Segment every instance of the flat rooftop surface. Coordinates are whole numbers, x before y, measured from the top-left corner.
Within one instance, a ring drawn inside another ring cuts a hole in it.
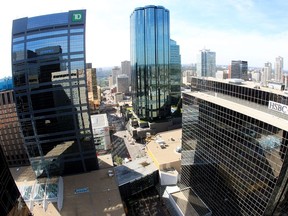
[[[34,216],[55,216],[59,215],[64,216],[77,216],[81,215],[90,216],[100,215],[119,216],[124,216],[125,212],[123,206],[115,175],[109,176],[108,172],[114,173],[113,167],[105,168],[96,171],[63,177],[63,208],[59,211],[56,203],[49,202],[46,212],[42,207],[42,203],[38,203],[34,202],[34,206],[32,212]],[[18,187],[25,185],[33,185],[35,182],[35,176],[30,166],[25,167],[15,168],[10,169],[13,176]],[[84,192],[76,193],[80,190],[85,188]],[[108,167],[108,163],[104,165]]]
[[[211,102],[220,106],[225,107],[229,109],[234,110],[247,116],[257,119],[274,126],[284,130],[287,131],[287,127],[288,121],[285,119],[278,117],[275,115],[271,114],[261,111],[252,108],[239,103],[234,102],[215,96],[210,95],[200,92],[187,92],[189,93],[184,93],[194,97],[199,98],[203,100]]]
[[[181,191],[176,192],[172,193],[171,194],[172,197],[185,216],[194,215],[194,216],[199,215],[205,215],[212,212],[210,210],[203,202],[191,189],[188,188]]]
[[[142,157],[138,159],[136,159],[120,166],[115,167],[115,174],[117,178],[118,184],[120,186],[129,182],[131,182],[142,177],[149,175],[158,170],[156,166],[154,164],[151,158],[146,156],[147,157]]]
[[[103,169],[101,170],[95,171],[88,173],[70,176],[63,177],[64,185],[63,203],[63,207],[60,212],[61,216],[70,216],[83,215],[88,216],[103,215],[120,216],[125,214],[120,194],[116,180],[114,175],[113,177],[109,177],[108,172],[109,169]],[[75,194],[75,190],[80,188],[88,188],[90,192],[84,193]]]
[[[112,155],[110,154],[105,154],[103,155],[98,155],[97,158],[98,158],[98,162],[100,169],[109,168],[113,167],[113,162]]]
[[[178,148],[182,146],[181,145],[182,129],[175,129],[177,130],[172,130],[158,133],[157,135],[151,137],[151,140],[146,144],[147,150],[151,152],[153,158],[159,165],[168,164],[179,161],[179,165],[180,164],[181,158],[181,153],[176,152],[177,147]],[[163,144],[163,148],[161,147],[161,143]]]
[[[252,81],[242,81],[241,84],[233,83],[233,80],[240,80],[238,79],[220,79],[212,77],[207,77],[203,78],[202,76],[202,79],[204,79],[218,82],[225,83],[236,84],[234,85],[244,86],[248,88],[255,88],[255,86],[259,86],[259,83],[256,83]],[[267,87],[260,86],[260,90],[263,91],[270,92],[281,95],[286,96],[283,91],[276,89],[274,89]],[[198,79],[201,79],[199,76]]]

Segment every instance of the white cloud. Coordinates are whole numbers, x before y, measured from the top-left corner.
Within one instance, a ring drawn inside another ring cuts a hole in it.
[[[250,10],[254,7],[254,1],[252,0],[228,0],[227,2],[230,6],[235,7],[237,11],[242,13],[245,12],[249,11]]]
[[[200,49],[206,48],[216,52],[216,58],[217,64],[230,64],[232,60],[247,60],[249,66],[262,67],[266,61],[274,62],[276,57],[280,55],[280,56],[284,57],[284,68],[288,70],[288,64],[285,64],[288,58],[287,52],[288,48],[287,37],[288,39],[288,31],[284,31],[279,33],[267,33],[259,31],[244,31],[240,28],[237,28],[237,24],[234,28],[228,29],[218,28],[213,25],[211,20],[211,25],[200,25],[190,20],[185,20],[173,20],[171,27],[171,36],[180,46],[182,62],[186,64],[196,63],[196,56]]]

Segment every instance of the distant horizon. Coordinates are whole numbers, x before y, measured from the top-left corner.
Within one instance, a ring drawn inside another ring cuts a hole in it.
[[[5,6],[5,11],[13,11],[13,13],[7,13],[0,20],[1,27],[0,32],[1,41],[0,48],[3,53],[0,72],[1,76],[11,76],[11,30],[13,20],[25,17],[31,17],[83,9],[87,10],[86,25],[86,62],[90,62],[96,68],[103,68],[118,65],[125,60],[130,60],[130,16],[134,9],[148,5],[161,5],[170,11],[170,36],[180,47],[181,61],[183,65],[195,64],[197,54],[203,47],[216,53],[216,65],[227,65],[234,59],[242,59],[247,61],[256,68],[261,68],[267,60],[274,65],[275,57],[282,56],[284,60],[284,70],[288,71],[288,0],[265,1],[243,0],[208,0],[204,1],[188,0],[177,1],[145,0],[132,1],[128,0],[93,1],[83,1],[71,0],[67,1],[47,0],[38,1],[34,0],[16,2],[8,1]]]
[[[93,67],[93,65],[91,66],[94,68],[96,68],[96,76],[97,74],[97,69],[102,69],[104,71],[111,70],[116,66],[121,68],[121,65],[110,66],[100,67]],[[248,62],[248,68],[249,70],[256,69],[260,69],[264,67],[251,66],[250,67]],[[12,73],[11,75],[3,76],[0,77],[0,81],[1,81],[7,78],[12,78]],[[181,64],[181,67],[186,66],[192,66],[196,65],[196,63],[192,63],[190,64]],[[230,65],[217,64],[216,67],[227,67]],[[283,73],[288,74],[288,70],[283,70]],[[272,66],[272,71],[274,71],[274,69]]]

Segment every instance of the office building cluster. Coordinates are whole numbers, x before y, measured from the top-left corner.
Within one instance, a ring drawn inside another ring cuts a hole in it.
[[[115,104],[123,100],[123,96],[132,96],[132,108],[126,112],[130,115],[132,137],[137,133],[142,134],[141,141],[147,142],[144,148],[152,158],[148,160],[141,158],[141,166],[137,165],[138,172],[132,170],[135,165],[114,169],[123,176],[117,178],[121,180],[121,190],[126,199],[158,183],[161,197],[172,202],[173,212],[182,215],[256,215],[283,215],[288,212],[288,126],[288,96],[283,90],[287,88],[288,80],[283,71],[283,58],[279,56],[275,61],[274,72],[270,62],[266,62],[260,71],[250,73],[247,60],[232,60],[226,71],[217,71],[216,62],[216,53],[207,49],[200,50],[195,69],[185,72],[190,91],[181,92],[181,63],[180,46],[170,36],[170,11],[164,7],[150,5],[135,9],[130,16],[130,39],[131,57],[130,61],[121,61],[121,67],[115,66],[109,79],[109,87],[115,98]],[[72,196],[90,192],[107,198],[107,204],[102,204],[107,214],[112,209],[124,215],[123,205],[118,203],[119,194],[114,175],[113,162],[109,165],[109,157],[99,159],[99,153],[113,149],[125,154],[120,144],[115,147],[110,135],[111,128],[115,129],[115,125],[109,125],[106,114],[92,115],[99,112],[101,93],[97,83],[96,70],[91,63],[86,63],[85,35],[86,31],[86,10],[74,10],[67,12],[15,19],[12,26],[12,78],[0,79],[0,167],[0,212],[9,215],[28,215],[30,210],[40,203],[45,211],[50,203],[55,203],[59,211],[63,208],[68,212],[76,202]],[[18,189],[9,170],[14,167],[18,173],[20,166],[30,167],[36,180],[29,184],[25,181]],[[153,128],[170,129],[176,127],[171,123],[172,108],[182,114],[182,135],[173,131],[173,137],[168,134],[153,134]],[[70,176],[83,173],[87,178],[83,182],[91,186],[83,187],[78,179]],[[72,183],[68,196],[64,196],[63,179],[66,175],[66,182]],[[96,184],[92,184],[97,175],[93,172],[99,169],[100,165],[109,167],[108,171],[100,171]],[[176,193],[168,193],[166,186],[172,185],[180,189]],[[89,202],[89,208],[98,204],[90,195],[85,201]],[[67,205],[63,207],[63,197],[71,198]],[[262,84],[256,86],[253,79]],[[130,144],[136,144],[132,138]],[[169,154],[170,161],[165,160]],[[136,129],[137,123],[141,129]],[[127,173],[134,173],[127,177]]]
[[[274,71],[272,67],[272,63],[268,61],[264,63],[264,67],[260,69],[249,69],[248,65],[248,61],[238,60],[232,60],[227,68],[216,67],[216,52],[211,51],[208,49],[201,49],[197,55],[196,72],[191,71],[188,75],[186,70],[183,74],[183,83],[190,83],[191,79],[191,75],[196,75],[199,77],[212,77],[222,79],[240,79],[246,81],[253,81],[259,84],[259,86],[268,87],[277,85],[285,85],[279,88],[287,88],[288,79],[287,78],[287,74],[284,73],[283,69],[284,65],[283,61],[283,57],[279,56],[275,58]]]

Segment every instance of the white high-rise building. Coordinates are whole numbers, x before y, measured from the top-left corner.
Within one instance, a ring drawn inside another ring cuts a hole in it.
[[[115,66],[112,70],[112,75],[113,85],[116,85],[116,82],[117,76],[121,74],[121,69],[117,66]]]
[[[267,86],[268,84],[268,82],[269,78],[268,80],[269,67],[264,67],[263,69],[262,67],[261,76],[261,82],[263,86]]]
[[[261,82],[263,86],[267,86],[268,85],[268,81],[271,81],[272,77],[272,63],[270,62],[266,62],[264,65],[264,66],[261,71]]]
[[[267,62],[264,64],[264,68],[267,68],[264,70],[267,70],[267,80],[270,81],[271,81],[272,77],[272,63],[271,62]]]
[[[275,69],[275,81],[278,82],[282,83],[283,81],[283,57],[279,56],[277,57],[276,57],[274,69]]]
[[[261,71],[257,70],[256,71],[252,71],[251,76],[252,74],[252,81],[257,82],[257,83],[261,81],[261,77],[262,75]]]
[[[126,93],[130,92],[129,91],[129,86],[128,81],[129,79],[127,75],[125,74],[120,74],[122,75],[118,75],[116,81],[117,92]]]
[[[121,68],[122,74],[126,74],[128,76],[129,82],[129,86],[131,83],[131,62],[129,61],[122,61],[121,64]]]
[[[214,52],[212,52],[208,49],[202,49],[204,50],[200,50],[200,52],[197,57],[197,76],[200,77],[215,77],[216,71],[216,53]]]

